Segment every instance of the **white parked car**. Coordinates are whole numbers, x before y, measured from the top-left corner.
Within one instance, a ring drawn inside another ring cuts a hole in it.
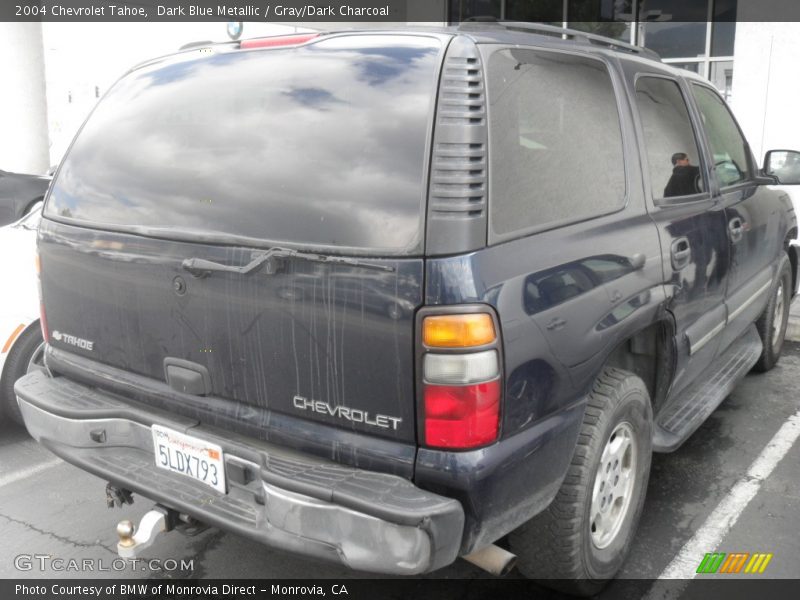
[[[43,354],[44,346],[39,321],[39,306],[36,271],[35,266],[37,229],[41,215],[41,203],[25,216],[14,223],[0,228],[0,255],[3,259],[0,263],[0,279],[3,283],[3,293],[0,297],[0,420],[11,420],[22,423],[13,388],[16,380],[31,370],[43,367]]]

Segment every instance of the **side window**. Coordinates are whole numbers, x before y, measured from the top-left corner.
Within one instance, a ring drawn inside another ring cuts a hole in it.
[[[491,220],[494,233],[500,235],[550,226],[612,212],[625,205],[625,173],[621,132],[616,97],[607,67],[601,60],[554,52],[520,49],[496,51],[490,58],[488,73],[488,91],[490,110],[490,152]]]
[[[637,80],[636,87],[637,104],[644,132],[644,142],[647,155],[653,198],[666,198],[695,195],[702,192],[705,188],[699,165],[700,154],[685,101],[677,82],[659,77],[642,77]]]
[[[717,94],[704,86],[692,84],[692,90],[702,117],[714,160],[714,168],[721,187],[729,186],[750,179],[747,144],[727,107]]]

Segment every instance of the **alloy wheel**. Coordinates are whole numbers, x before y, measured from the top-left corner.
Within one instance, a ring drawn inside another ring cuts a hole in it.
[[[616,537],[620,530],[630,507],[635,484],[636,472],[636,442],[632,426],[627,421],[617,425],[611,434],[603,450],[593,486],[590,519],[590,528],[592,540],[595,546],[600,549],[608,547]]]

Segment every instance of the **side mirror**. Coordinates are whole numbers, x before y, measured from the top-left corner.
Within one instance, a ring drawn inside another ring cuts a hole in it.
[[[800,185],[800,152],[789,150],[771,150],[766,153],[764,161],[763,174],[777,178],[777,183],[781,185]]]

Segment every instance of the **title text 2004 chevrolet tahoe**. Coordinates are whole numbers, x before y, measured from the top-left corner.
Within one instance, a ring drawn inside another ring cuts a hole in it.
[[[26,375],[15,389],[30,434],[65,460],[109,481],[118,499],[137,492],[174,512],[297,553],[376,573],[415,574],[437,569],[503,539],[525,576],[569,579],[584,593],[615,574],[625,558],[643,505],[652,451],[671,452],[687,439],[750,369],[769,370],[779,358],[797,276],[796,219],[787,196],[768,188],[796,157],[790,151],[773,152],[761,172],[729,109],[704,79],[666,66],[641,48],[545,26],[483,23],[453,29],[333,33],[235,42],[158,59],[133,69],[108,92],[77,136],[53,181],[38,237],[48,373]]]

